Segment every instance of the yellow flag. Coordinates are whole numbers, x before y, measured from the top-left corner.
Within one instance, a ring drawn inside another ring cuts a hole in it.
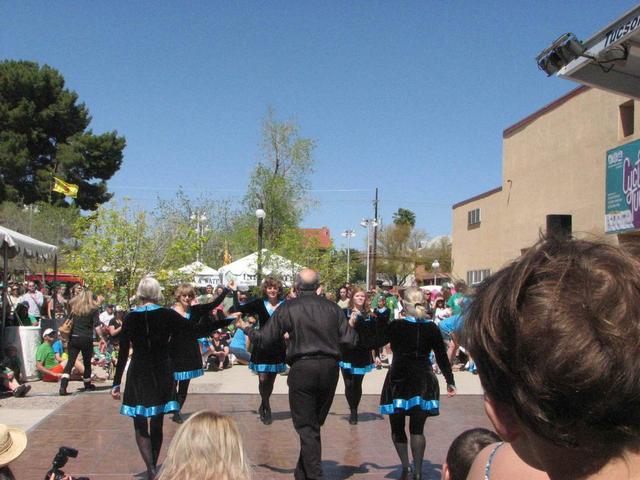
[[[54,176],[54,185],[52,190],[56,192],[62,193],[64,195],[69,197],[76,198],[79,189],[78,185],[74,184],[68,183]]]
[[[223,264],[226,265],[230,264],[232,261],[231,255],[230,254],[227,248],[225,247],[223,258]]]

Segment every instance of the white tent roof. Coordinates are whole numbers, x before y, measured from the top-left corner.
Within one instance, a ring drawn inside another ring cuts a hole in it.
[[[258,252],[254,252],[229,264],[222,266],[218,270],[223,275],[226,280],[233,278],[248,285],[255,285],[256,281]],[[263,263],[262,270],[263,275],[276,275],[281,278],[286,285],[291,285],[293,279],[293,275],[303,268],[303,267],[277,254],[270,252],[266,249],[262,249],[262,259]]]
[[[199,275],[204,276],[215,276],[219,274],[218,271],[202,263],[202,262],[197,261],[185,266],[180,268],[179,271],[183,273]]]
[[[7,247],[8,257],[13,258],[20,254],[30,258],[45,260],[53,256],[57,253],[58,247],[40,241],[23,234],[14,231],[5,227],[0,226],[0,241],[1,253],[3,254],[5,246]]]

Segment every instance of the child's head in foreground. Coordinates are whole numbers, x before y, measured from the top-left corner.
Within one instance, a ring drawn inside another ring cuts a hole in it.
[[[211,480],[225,479],[230,480],[249,480],[251,476],[250,465],[244,449],[242,436],[235,422],[231,417],[212,411],[201,411],[191,415],[188,419],[177,431],[170,445],[158,480],[196,479]]]
[[[457,436],[450,446],[447,455],[445,464],[442,473],[442,480],[465,480],[477,454],[487,446],[500,440],[497,434],[485,428],[475,428],[466,431]]]
[[[511,443],[518,454],[535,468],[530,453],[553,447],[575,457],[602,464],[629,451],[637,454],[640,440],[640,261],[619,247],[592,241],[546,238],[535,244],[515,262],[494,274],[478,286],[465,321],[464,341],[476,363],[485,394],[487,412],[500,436]]]

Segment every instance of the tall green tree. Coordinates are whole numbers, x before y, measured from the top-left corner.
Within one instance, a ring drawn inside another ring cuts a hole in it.
[[[75,204],[85,210],[94,210],[113,196],[107,191],[107,182],[121,166],[126,139],[114,131],[96,135],[88,128],[91,120],[86,104],[78,102],[78,94],[66,88],[63,76],[54,68],[32,62],[7,60],[0,63],[0,201],[6,200],[22,204],[30,204],[40,201],[57,204],[66,204],[63,195],[51,191],[54,175],[80,187]]]
[[[423,230],[415,229],[407,224],[393,224],[381,230],[378,237],[378,258],[377,265],[378,275],[389,281],[394,285],[400,285],[414,272],[417,264],[422,263],[422,251],[421,246],[426,239],[426,234]]]
[[[297,227],[310,201],[308,195],[309,175],[312,171],[315,143],[312,139],[300,137],[299,126],[292,120],[283,121],[277,119],[274,108],[269,108],[262,126],[262,139],[261,143],[262,159],[256,166],[250,180],[244,202],[248,217],[252,216],[256,208],[263,208],[267,214],[264,223],[264,238],[266,247],[275,245],[280,234],[291,227]],[[254,219],[244,219],[240,222],[246,224],[256,223]]]

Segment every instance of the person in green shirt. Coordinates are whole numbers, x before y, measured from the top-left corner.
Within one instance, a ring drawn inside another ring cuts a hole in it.
[[[63,365],[57,362],[54,351],[52,346],[56,339],[56,333],[52,328],[47,328],[43,333],[43,341],[38,347],[36,351],[36,368],[43,381],[52,382],[56,382],[61,378],[63,370]]]
[[[447,306],[451,309],[453,315],[460,315],[462,312],[462,303],[467,291],[467,284],[463,281],[457,281],[454,286],[456,293],[451,296],[447,302]]]

